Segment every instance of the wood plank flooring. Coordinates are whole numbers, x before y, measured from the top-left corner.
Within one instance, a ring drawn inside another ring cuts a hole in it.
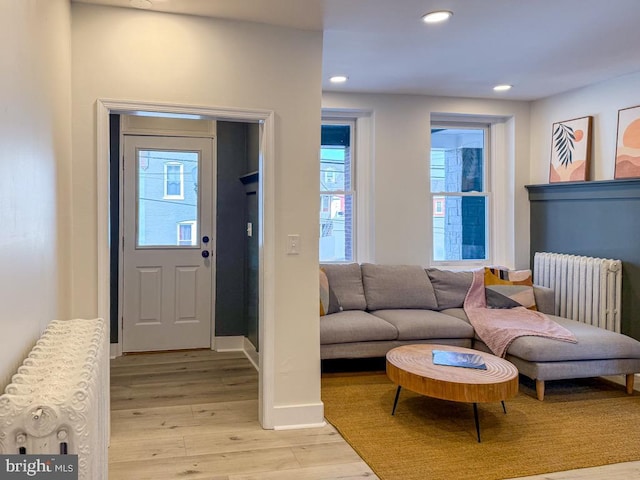
[[[111,361],[111,445],[109,451],[109,480],[181,479],[234,480],[280,480],[377,479],[370,469],[330,424],[323,428],[276,431],[262,429],[258,421],[258,379],[256,371],[242,353],[202,351],[126,355]]]
[[[194,351],[128,355],[111,361],[111,445],[109,451],[109,480],[183,479],[232,480],[335,480],[378,479],[331,425],[322,428],[278,431],[263,430],[257,421],[258,401],[258,380],[256,371],[241,352]],[[640,461],[601,467],[527,477],[519,480],[619,480],[640,479]]]

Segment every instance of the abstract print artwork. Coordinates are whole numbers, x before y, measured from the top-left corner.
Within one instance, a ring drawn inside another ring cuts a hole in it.
[[[588,116],[570,120],[554,123],[552,129],[551,157],[549,183],[577,181],[583,181],[588,180],[591,149],[591,136],[592,116]]]
[[[618,123],[615,164],[615,172],[614,179],[640,177],[640,106],[618,110]]]

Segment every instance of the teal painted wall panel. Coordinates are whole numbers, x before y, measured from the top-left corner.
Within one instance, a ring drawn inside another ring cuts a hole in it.
[[[550,252],[618,259],[623,260],[622,301],[622,332],[640,340],[640,179],[607,181],[564,183],[526,186],[529,192],[531,225],[531,265],[533,269],[533,256],[535,252]]]

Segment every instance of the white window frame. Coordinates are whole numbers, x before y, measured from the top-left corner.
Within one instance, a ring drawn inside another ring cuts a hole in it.
[[[178,200],[184,200],[184,164],[180,162],[165,162],[163,166],[164,171],[163,182],[163,199]],[[168,189],[169,175],[168,173],[169,167],[176,167],[177,165],[179,168],[179,179],[180,193],[176,195],[168,194]]]
[[[353,251],[354,255],[353,262],[361,263],[368,262],[375,263],[375,257],[373,251],[374,240],[373,217],[372,207],[373,201],[372,167],[373,163],[373,112],[369,110],[357,109],[322,108],[322,123],[333,121],[340,123],[351,120],[355,122],[355,138],[352,144],[354,151],[352,155],[352,188],[355,192],[353,210]]]
[[[357,261],[357,240],[358,236],[357,225],[357,208],[356,185],[357,181],[356,176],[356,172],[357,154],[358,156],[356,141],[356,118],[343,118],[323,117],[320,125],[348,125],[350,128],[350,163],[349,167],[350,169],[349,176],[351,180],[348,190],[329,190],[320,192],[321,197],[326,196],[343,195],[346,203],[347,196],[351,197],[352,212],[351,239],[351,246],[352,258],[341,261],[335,261],[319,260],[323,263],[352,263]],[[328,182],[329,173],[333,178],[333,184],[335,180],[336,171],[323,172],[324,180]],[[331,211],[331,202],[329,206],[329,211]]]
[[[434,210],[433,212],[433,216],[444,216],[445,212],[445,198],[438,196],[434,195],[433,198],[433,206]]]
[[[176,245],[181,246],[193,246],[197,245],[198,234],[197,233],[197,220],[192,220],[190,221],[185,221],[177,222],[176,227]],[[181,226],[184,226],[187,225],[191,227],[190,230],[191,234],[190,243],[188,244],[181,244],[180,234]]]
[[[494,249],[491,242],[493,228],[492,213],[491,168],[493,161],[492,148],[492,125],[483,117],[465,116],[464,121],[439,120],[432,118],[429,129],[438,128],[480,129],[484,131],[484,137],[483,158],[484,162],[483,183],[483,192],[453,192],[431,191],[431,177],[429,177],[430,203],[430,228],[431,233],[430,246],[430,264],[435,266],[453,268],[473,268],[492,264],[493,254]],[[485,259],[453,260],[435,260],[434,235],[433,229],[434,205],[437,197],[443,198],[450,197],[485,197]],[[429,164],[429,172],[431,172],[431,147],[428,152]]]

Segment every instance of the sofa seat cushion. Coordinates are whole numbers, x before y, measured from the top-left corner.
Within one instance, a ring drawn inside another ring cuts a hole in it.
[[[355,342],[377,341],[396,340],[398,336],[398,331],[393,325],[380,318],[368,313],[357,310],[350,310],[336,313],[320,317],[320,336],[321,344],[333,344]]]
[[[329,285],[336,297],[339,304],[343,310],[365,310],[367,306],[367,301],[365,296],[360,265],[355,262],[350,264],[321,264],[320,267],[325,273],[328,279]]]
[[[361,266],[363,283],[367,304],[367,309],[371,311],[385,309],[426,309],[437,310],[438,306],[434,291],[427,273],[422,267],[415,265],[379,265],[366,263]]]
[[[469,323],[454,317],[430,310],[412,309],[389,309],[370,312],[374,315],[383,319],[396,327],[398,331],[398,340],[412,340],[458,338],[466,338],[471,339],[474,335],[474,330]]]
[[[577,340],[576,344],[547,338],[534,336],[525,336],[517,338],[508,348],[507,353],[514,356],[530,362],[553,362],[594,360],[640,358],[640,342],[628,336],[583,323],[549,314],[550,318],[573,333]],[[459,308],[443,310],[442,312],[468,322],[464,309]],[[479,338],[475,336],[476,342],[482,342]]]
[[[470,323],[466,314],[463,308],[459,307],[461,308],[450,308],[442,310],[440,313],[455,317],[466,322],[470,324]]]
[[[565,361],[611,359],[640,358],[640,342],[628,336],[572,320],[550,315],[550,318],[573,333],[577,340],[576,344],[539,337],[531,336],[520,337],[511,344],[508,350],[508,354],[532,362],[542,362]]]

